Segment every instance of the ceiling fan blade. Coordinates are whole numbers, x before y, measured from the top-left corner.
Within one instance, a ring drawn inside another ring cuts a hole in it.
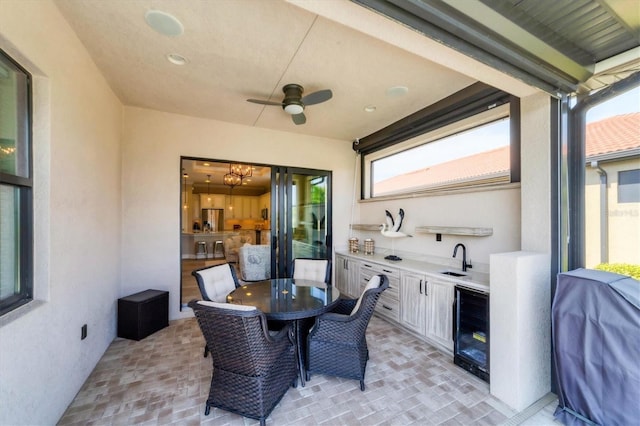
[[[306,123],[306,117],[304,113],[299,113],[301,114],[296,114],[291,116],[293,121],[296,125],[301,125]]]
[[[283,104],[282,102],[278,102],[262,100],[254,99],[247,99],[248,102],[264,105],[271,105],[278,106],[282,106]]]
[[[301,98],[301,101],[305,106],[312,105],[327,101],[332,98],[332,90],[326,89],[311,93]]]

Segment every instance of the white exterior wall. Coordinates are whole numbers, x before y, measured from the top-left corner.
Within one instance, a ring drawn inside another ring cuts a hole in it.
[[[406,212],[401,231],[415,235],[411,238],[394,239],[392,247],[396,250],[412,252],[420,256],[433,256],[450,259],[455,245],[460,242],[466,245],[468,259],[473,263],[488,265],[490,253],[518,250],[520,246],[520,188],[515,185],[497,190],[487,190],[448,195],[430,196],[372,202],[368,201],[359,203],[359,217],[355,218],[355,223],[370,224],[381,224],[385,222],[385,210],[389,210],[395,217],[401,207]],[[419,226],[481,227],[493,229],[493,235],[486,237],[461,236],[442,234],[442,241],[438,242],[435,234],[415,234],[415,228]],[[376,249],[391,249],[392,241],[377,232],[354,231],[353,235],[359,238],[361,245],[366,237],[374,240]],[[336,240],[334,244],[346,246],[347,241]],[[454,262],[461,261],[461,255]]]
[[[549,253],[551,248],[551,163],[550,140],[551,129],[550,116],[550,99],[548,95],[541,93],[521,99],[521,198],[522,250]]]
[[[262,129],[126,106],[122,171],[123,203],[122,286],[120,296],[151,288],[170,291],[170,319],[191,315],[191,311],[180,312],[180,288],[181,184],[180,156],[185,156],[330,170],[333,178],[333,235],[335,241],[347,240],[349,217],[343,213],[351,207],[351,189],[356,155],[349,142]]]
[[[34,279],[36,301],[0,318],[0,424],[55,424],[115,336],[116,303],[120,279],[120,232],[121,228],[120,149],[122,107],[85,50],[53,3],[48,1],[1,1],[0,6],[0,47],[34,74],[34,206],[35,214]],[[81,341],[80,334],[82,324],[88,324],[88,337]]]

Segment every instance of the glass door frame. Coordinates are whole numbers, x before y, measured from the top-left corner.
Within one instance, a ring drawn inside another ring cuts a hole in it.
[[[282,166],[272,166],[271,171],[271,216],[272,220],[271,245],[272,254],[271,259],[271,265],[272,277],[292,277],[293,247],[293,197],[294,175],[316,176],[326,178],[326,184],[325,200],[326,206],[325,231],[325,240],[326,252],[322,259],[331,259],[333,254],[332,243],[332,171]]]

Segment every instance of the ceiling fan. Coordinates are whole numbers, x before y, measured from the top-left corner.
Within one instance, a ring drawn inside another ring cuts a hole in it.
[[[304,89],[301,85],[295,84],[286,84],[283,88],[285,96],[282,102],[278,102],[255,99],[247,99],[248,102],[265,105],[270,105],[281,106],[287,114],[291,114],[293,122],[297,125],[305,124],[306,118],[303,111],[306,106],[322,103],[332,98],[332,91],[327,89],[314,92],[302,97]]]

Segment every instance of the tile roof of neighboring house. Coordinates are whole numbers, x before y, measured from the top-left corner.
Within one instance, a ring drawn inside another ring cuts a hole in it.
[[[509,170],[509,146],[500,148],[443,163],[430,167],[414,171],[381,181],[375,185],[374,192],[377,196],[388,192],[397,190],[397,188],[409,189],[415,187],[420,187],[438,184],[449,184],[471,178],[476,178],[484,176],[489,177]],[[466,170],[464,176],[461,176],[460,170]]]
[[[640,148],[640,113],[631,113],[607,118],[602,120],[587,124],[586,133],[586,157],[628,150],[636,148]]]
[[[443,163],[430,167],[413,171],[375,183],[374,190],[375,195],[383,195],[389,192],[395,192],[399,188],[406,190],[418,187],[449,184],[474,178],[496,176],[509,170],[509,147],[504,147]],[[631,113],[607,118],[587,125],[586,136],[586,157],[625,151],[640,147],[640,113]],[[462,169],[465,173],[461,174]]]

